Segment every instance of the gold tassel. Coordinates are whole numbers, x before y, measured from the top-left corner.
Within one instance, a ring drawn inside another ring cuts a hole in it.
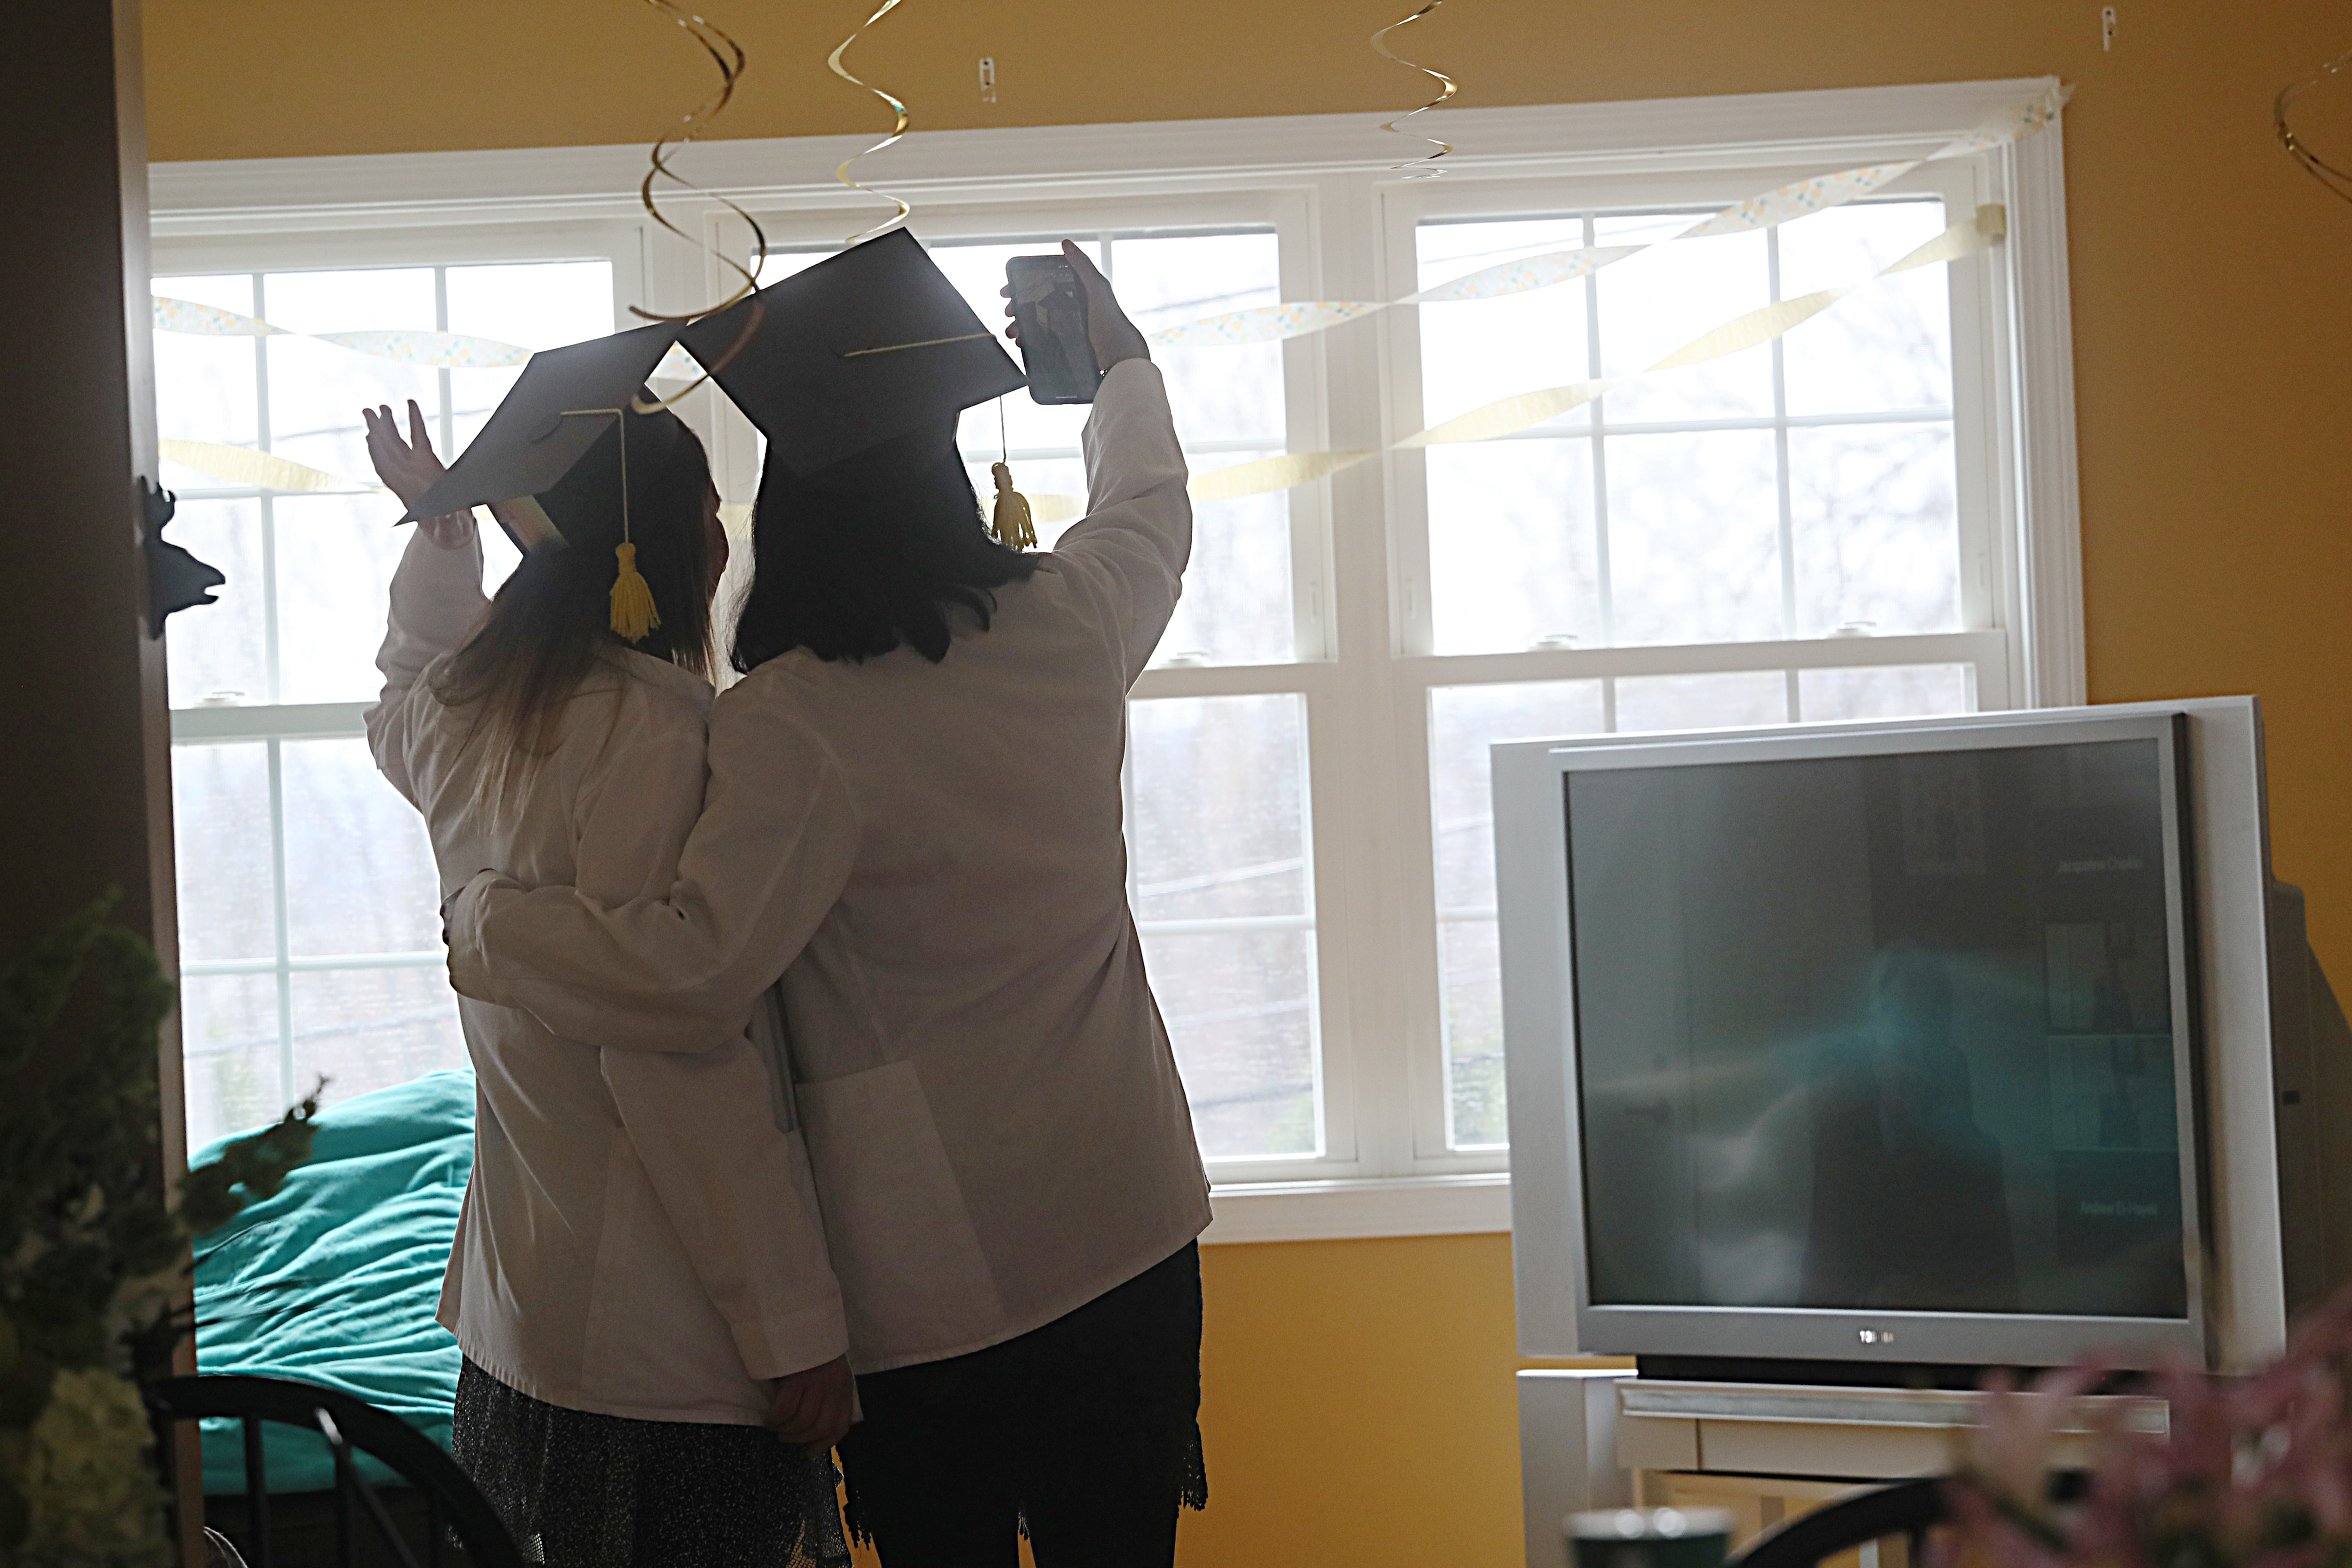
[[[661,624],[648,584],[636,568],[634,543],[624,542],[615,548],[619,569],[611,594],[610,629],[632,643],[640,641]]]
[[[1028,500],[1013,488],[1008,464],[999,460],[991,466],[996,490],[991,531],[999,543],[1015,550],[1028,550],[1035,547],[1037,541]]]

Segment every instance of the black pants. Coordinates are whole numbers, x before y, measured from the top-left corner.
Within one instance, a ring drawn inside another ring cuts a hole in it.
[[[1172,1564],[1179,1506],[1202,1507],[1206,1495],[1197,1423],[1202,1307],[1197,1245],[1192,1246],[1045,1327],[974,1353],[859,1378],[863,1419],[839,1447],[849,1489],[852,1531],[872,1539],[886,1568],[1010,1568],[1017,1560],[1016,1532],[1024,1523],[1038,1568],[1138,1568]]]

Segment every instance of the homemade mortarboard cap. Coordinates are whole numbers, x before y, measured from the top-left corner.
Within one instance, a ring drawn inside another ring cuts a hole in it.
[[[445,475],[399,521],[403,522],[533,496],[561,535],[568,492],[584,486],[562,483],[602,440],[615,452],[611,483],[617,484],[618,447],[614,413],[641,395],[646,378],[680,332],[676,323],[659,323],[533,354],[487,424]],[[666,413],[653,416],[626,416],[629,468],[649,476],[657,470],[677,432],[676,416]],[[545,537],[514,539],[526,551],[553,542]]]
[[[771,456],[805,476],[909,433],[942,429],[950,442],[957,413],[1024,385],[1026,380],[995,337],[912,236],[901,228],[834,256],[686,329],[679,339],[769,440]],[[755,305],[764,311],[752,335],[730,357]]]

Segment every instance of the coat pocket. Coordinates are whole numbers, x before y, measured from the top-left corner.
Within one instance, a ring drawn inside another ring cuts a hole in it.
[[[865,1372],[962,1352],[994,1335],[1005,1321],[1003,1305],[913,1062],[898,1062],[847,1076],[798,1086],[799,1104],[835,1269],[844,1297],[853,1365]]]

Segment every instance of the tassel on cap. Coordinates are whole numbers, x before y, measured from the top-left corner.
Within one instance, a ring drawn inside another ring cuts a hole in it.
[[[991,531],[997,542],[1012,550],[1034,549],[1037,542],[1030,507],[1025,498],[1013,489],[1008,464],[1000,460],[991,466],[996,489]]]
[[[611,592],[610,629],[632,643],[641,640],[661,624],[649,586],[636,567],[634,542],[624,542],[615,548],[618,564],[616,579]]]

